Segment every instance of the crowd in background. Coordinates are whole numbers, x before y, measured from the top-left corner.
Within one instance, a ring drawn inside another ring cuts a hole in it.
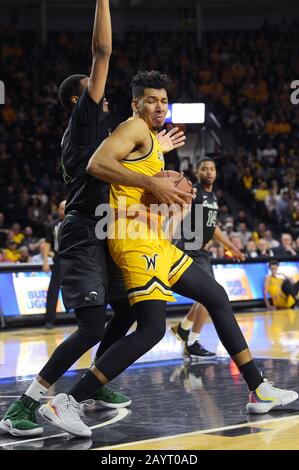
[[[197,46],[195,36],[189,33],[128,33],[122,43],[115,37],[106,94],[109,104],[112,129],[122,120],[130,115],[130,80],[138,69],[158,69],[169,74],[173,80],[169,93],[170,101],[186,102],[203,101],[230,134],[235,145],[229,149],[223,149],[218,162],[218,179],[217,184],[220,207],[219,221],[223,230],[249,257],[266,256],[293,256],[299,253],[299,108],[290,102],[290,83],[299,76],[299,23],[296,19],[291,25],[283,21],[278,27],[265,22],[260,31],[226,32],[208,32],[203,34],[201,47]],[[57,96],[59,83],[70,73],[89,73],[90,59],[90,33],[50,33],[48,47],[41,46],[33,32],[18,32],[11,27],[0,31],[1,80],[6,84],[6,104],[0,107],[0,262],[25,262],[39,259],[45,224],[55,218],[58,204],[67,195],[60,168],[60,142],[69,117],[58,103]],[[210,248],[211,257],[225,257],[222,247],[212,244]],[[179,169],[180,163],[178,155],[169,156],[168,165]],[[226,199],[226,193],[232,194],[237,204],[231,205]],[[194,169],[190,167],[187,173],[194,180]]]

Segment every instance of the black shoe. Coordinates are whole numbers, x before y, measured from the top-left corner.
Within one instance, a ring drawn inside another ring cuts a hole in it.
[[[187,343],[190,331],[191,330],[185,330],[181,327],[181,323],[179,322],[170,328],[171,333],[178,339]]]
[[[53,329],[54,328],[54,324],[49,322],[48,321],[45,325],[45,328],[48,329]]]
[[[187,346],[189,344],[185,343],[183,354],[184,357],[191,358],[201,358],[199,359],[205,358],[209,358],[214,357],[217,355],[207,350],[197,341],[196,341],[191,345]]]

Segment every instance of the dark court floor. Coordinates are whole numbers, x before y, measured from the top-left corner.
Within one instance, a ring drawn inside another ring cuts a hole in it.
[[[235,365],[223,352],[211,325],[206,325],[202,338],[206,346],[218,351],[219,357],[201,362],[187,362],[183,360],[175,339],[167,334],[156,353],[135,364],[114,381],[114,385],[132,398],[132,405],[129,409],[115,410],[100,408],[86,412],[85,422],[93,429],[92,439],[75,438],[49,425],[41,417],[37,418],[44,428],[44,433],[40,438],[23,439],[0,433],[0,449],[7,450],[31,449],[39,450],[62,449],[82,450],[87,449],[273,449],[299,449],[299,401],[265,415],[251,416],[246,415],[247,389]],[[275,320],[267,314],[240,314],[240,323],[246,337],[258,358],[257,363],[260,370],[279,387],[299,390],[298,348],[299,344],[298,317],[286,312],[279,323],[283,326],[278,328]],[[32,375],[0,375],[0,413],[1,417],[9,404],[26,390],[35,373],[36,364],[32,364]],[[24,337],[6,333],[7,337],[2,336],[2,364],[8,371],[8,350],[15,350],[17,361],[21,359],[19,342],[25,341]],[[69,371],[49,392],[50,396],[68,389],[84,373],[83,369]],[[42,332],[21,330],[34,341],[41,342]],[[30,347],[38,351],[38,344]],[[18,365],[16,361],[15,370],[20,370]],[[29,351],[27,343],[24,354]],[[26,371],[31,369],[26,364]],[[15,359],[12,353],[11,362]]]

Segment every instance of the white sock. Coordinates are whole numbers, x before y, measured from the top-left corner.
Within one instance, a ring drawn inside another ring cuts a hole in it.
[[[190,346],[196,342],[198,339],[199,341],[199,333],[194,332],[190,332],[188,339],[188,343],[187,341],[188,346]]]
[[[180,322],[182,329],[187,330],[188,330],[192,327],[193,323],[193,321],[189,321],[187,317],[186,317]]]
[[[36,401],[40,401],[43,396],[47,393],[48,389],[40,384],[35,378],[25,393],[25,395],[30,397],[31,398]]]

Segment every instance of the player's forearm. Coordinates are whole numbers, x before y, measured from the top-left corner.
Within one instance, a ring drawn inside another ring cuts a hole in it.
[[[97,0],[93,33],[92,44],[92,52],[94,57],[97,54],[110,55],[112,51],[112,35],[111,18],[110,11],[109,0]]]
[[[139,173],[129,170],[121,164],[116,160],[106,158],[100,161],[94,162],[90,161],[88,165],[86,170],[88,174],[96,178],[112,184],[115,183],[122,185],[129,186],[138,187],[146,189],[150,191],[152,177]]]
[[[48,259],[50,251],[51,246],[50,243],[46,242],[44,242],[41,247],[41,251],[44,263],[48,263]]]
[[[217,226],[215,230],[213,238],[214,238],[214,240],[220,243],[225,247],[231,249],[235,247],[233,245],[229,240],[223,233],[218,226]]]

